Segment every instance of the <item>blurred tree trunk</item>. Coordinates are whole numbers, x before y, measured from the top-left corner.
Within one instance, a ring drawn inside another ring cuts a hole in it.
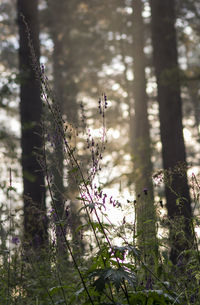
[[[53,67],[54,87],[55,97],[56,95],[55,103],[60,110],[61,116],[65,116],[65,123],[73,125],[72,129],[78,127],[78,112],[76,100],[77,90],[74,78],[74,63],[73,44],[70,34],[73,28],[73,23],[72,12],[75,13],[76,5],[76,1],[58,2],[52,0],[49,1],[50,17],[50,33],[54,44],[53,55]],[[64,184],[64,158],[67,162],[68,157],[64,152],[63,139],[60,140],[55,147],[53,159],[54,159],[53,172],[54,188],[53,188],[59,219],[63,219],[65,211],[65,196],[70,202],[70,206],[67,226],[68,225],[73,238],[73,248],[77,251],[78,248],[82,249],[83,245],[76,230],[81,224],[78,214],[79,207],[77,205],[77,201],[76,199],[78,186],[74,179],[73,174],[70,173],[71,168],[71,164],[66,165],[66,171],[69,173],[65,175],[68,181],[65,189]],[[59,228],[57,228],[57,242],[59,249],[63,248],[63,236],[61,236]]]
[[[198,141],[200,141],[200,108],[199,91],[199,80],[197,80],[192,81],[188,81],[187,84],[188,89],[189,97],[191,100],[191,101],[194,111],[195,126],[197,131],[198,137]]]
[[[63,17],[65,11],[63,8],[64,2],[61,3],[53,0],[49,1],[50,21],[49,23],[50,27],[50,34],[54,45],[53,50],[53,79],[55,99],[54,103],[55,111],[58,116],[58,120],[59,124],[63,124],[62,120],[60,120],[63,115],[64,110],[63,110],[65,98],[65,94],[64,90],[65,86],[65,79],[63,75],[64,50],[63,33],[64,22]],[[64,216],[65,205],[64,192],[64,152],[63,139],[55,122],[53,122],[52,127],[53,130],[51,131],[54,135],[53,137],[55,140],[53,153],[51,155],[51,163],[50,165],[53,178],[53,186],[52,186],[58,219],[58,220],[62,220]],[[57,245],[59,254],[66,254],[66,247],[64,239],[63,233],[66,234],[66,223],[63,227],[63,232],[61,233],[60,226],[56,225],[56,231]]]
[[[135,183],[135,189],[138,196],[136,205],[137,221],[137,230],[139,246],[146,257],[147,261],[152,263],[152,255],[155,255],[156,245],[156,228],[155,224],[156,220],[154,203],[154,199],[152,179],[151,147],[150,132],[150,128],[148,119],[147,106],[146,81],[145,72],[144,38],[144,27],[142,15],[142,11],[143,5],[141,0],[135,0],[133,3],[133,59],[134,63],[133,67],[134,71],[134,107],[135,113],[132,124],[133,128],[132,132],[133,144],[133,150],[134,174],[133,179]]]
[[[158,101],[159,105],[160,127],[162,146],[163,165],[166,172],[165,178],[166,182],[166,193],[167,207],[170,224],[170,233],[169,238],[171,245],[171,250],[170,257],[173,263],[177,263],[178,257],[183,250],[190,248],[193,239],[191,231],[190,223],[192,215],[190,194],[187,179],[186,169],[184,168],[186,164],[186,155],[183,135],[182,114],[182,108],[180,90],[180,81],[179,76],[177,48],[175,24],[175,0],[169,0],[161,1],[159,0],[151,0],[152,24],[152,31],[153,53],[155,70],[157,81]]]
[[[24,203],[24,233],[25,241],[35,250],[39,248],[44,247],[47,243],[48,238],[45,199],[45,179],[43,170],[41,167],[39,160],[41,158],[43,146],[41,122],[42,110],[42,102],[40,96],[40,82],[35,71],[38,67],[33,65],[39,65],[40,50],[39,35],[38,13],[37,8],[38,1],[17,0],[18,21],[19,27],[19,59],[20,81],[20,105],[21,127],[22,168],[23,173]],[[37,63],[35,63],[30,46],[31,43],[36,57]]]

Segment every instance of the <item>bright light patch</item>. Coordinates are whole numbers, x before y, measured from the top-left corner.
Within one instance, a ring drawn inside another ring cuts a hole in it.
[[[88,131],[91,135],[92,137],[97,138],[102,137],[103,131],[102,129],[91,129],[91,127]]]
[[[186,141],[187,141],[191,140],[192,136],[191,137],[191,132],[186,128],[184,128],[183,131],[184,137]]]
[[[3,72],[5,68],[1,63],[0,66],[0,72]]]
[[[122,95],[125,99],[128,95],[127,92],[123,92]]]
[[[186,26],[184,29],[184,31],[187,35],[191,35],[192,33],[192,28],[190,26]]]
[[[132,14],[133,10],[131,7],[126,7],[125,9],[128,14]]]
[[[120,85],[117,83],[116,83],[112,86],[112,90],[115,91],[119,89]]]
[[[124,156],[124,160],[129,161],[131,161],[131,158],[130,154],[125,154]]]
[[[162,147],[162,143],[160,141],[156,143],[156,147],[158,151],[161,151]]]
[[[153,86],[148,84],[146,90],[147,93],[149,94],[153,93],[154,90]]]
[[[107,133],[109,136],[110,137],[115,138],[113,139],[118,139],[120,136],[120,132],[117,130],[112,129],[114,128],[110,128],[107,132]]]
[[[190,178],[193,176],[191,175],[197,176],[199,173],[199,167],[197,166],[193,166],[193,167],[188,169],[188,177]]]
[[[151,11],[150,7],[148,3],[145,3],[143,13],[142,11],[142,16],[145,18],[147,18],[151,16]]]
[[[114,133],[113,131],[112,135],[114,139],[118,139],[120,136],[120,132],[118,130],[114,130]]]
[[[126,74],[128,80],[131,81],[133,80],[133,75],[132,71],[130,71],[128,70]]]

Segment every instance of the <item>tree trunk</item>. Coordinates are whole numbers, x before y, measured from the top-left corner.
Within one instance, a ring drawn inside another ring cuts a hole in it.
[[[74,65],[73,42],[70,33],[73,28],[72,11],[76,9],[76,4],[74,1],[62,2],[62,3],[51,0],[49,3],[50,19],[51,17],[50,26],[50,33],[54,44],[53,55],[53,66],[54,90],[56,98],[55,102],[58,106],[60,110],[61,116],[65,116],[66,123],[69,124],[76,128],[78,124],[78,112],[76,100],[77,90],[74,78]],[[80,218],[78,212],[77,200],[70,198],[70,194],[77,194],[78,185],[75,185],[73,174],[70,174],[71,164],[67,165],[66,170],[68,173],[68,184],[65,189],[63,181],[64,167],[64,159],[68,159],[68,155],[63,153],[64,146],[63,145],[63,139],[60,139],[59,143],[55,147],[54,154],[53,152],[54,163],[52,166],[53,171],[54,189],[53,189],[60,220],[62,219],[64,214],[64,193],[68,200],[70,199],[70,203],[69,216],[67,220],[69,228],[73,237],[73,245],[75,249],[77,244],[82,248],[82,242],[76,232],[77,227],[81,224]],[[57,229],[57,244],[61,254],[63,254],[62,251],[64,240],[60,233],[59,226]]]
[[[54,0],[49,2],[50,22],[50,34],[52,38],[54,46],[53,51],[53,71],[54,85],[55,101],[54,105],[57,113],[59,117],[59,124],[63,124],[62,120],[60,120],[63,115],[63,111],[65,99],[65,94],[64,90],[65,86],[65,79],[63,75],[64,50],[63,33],[64,20],[62,18],[64,10],[63,7],[64,2],[60,3],[54,1]],[[50,166],[51,168],[53,179],[53,186],[52,188],[54,196],[56,206],[56,210],[58,214],[58,220],[62,220],[64,217],[64,210],[65,208],[63,175],[64,171],[64,152],[63,139],[55,122],[52,125],[52,134],[54,134],[53,138],[55,139],[54,150],[51,154]],[[64,239],[63,233],[66,234],[66,223],[63,227],[63,231],[61,232],[60,226],[56,225],[56,235],[58,251],[59,255],[66,255],[66,247]],[[59,15],[59,21],[57,18]],[[61,130],[63,127],[61,125]]]
[[[39,29],[38,20],[37,1],[18,0],[17,4],[19,31],[19,59],[20,81],[20,105],[21,127],[22,168],[23,173],[24,201],[24,235],[25,241],[33,250],[43,247],[47,244],[48,237],[47,232],[47,225],[45,199],[45,180],[44,173],[39,161],[41,157],[43,145],[41,124],[42,108],[42,102],[40,96],[40,82],[35,72],[36,67],[34,65],[33,55],[30,46],[31,42],[37,61],[37,65],[39,65],[40,48],[39,37]]]
[[[156,244],[156,231],[155,224],[156,218],[155,213],[153,189],[152,178],[151,148],[150,133],[150,128],[148,119],[145,69],[144,40],[144,26],[142,16],[142,0],[135,0],[133,3],[133,39],[134,81],[134,107],[135,113],[133,126],[134,126],[132,134],[133,138],[133,144],[134,178],[136,193],[138,196],[136,207],[137,219],[137,227],[139,246],[146,257],[149,257],[155,254]]]
[[[171,224],[169,238],[171,245],[171,250],[170,257],[173,263],[177,263],[178,257],[182,251],[189,248],[192,240],[192,236],[190,224],[192,214],[190,197],[186,171],[184,167],[186,163],[186,155],[183,135],[182,116],[182,111],[179,76],[177,48],[175,24],[175,0],[169,0],[162,1],[158,0],[151,0],[152,24],[152,31],[153,53],[156,78],[157,78],[157,85],[159,109],[163,164],[165,170],[167,170],[165,177],[166,183],[166,195],[168,215]],[[182,235],[182,230],[184,233],[184,238]]]

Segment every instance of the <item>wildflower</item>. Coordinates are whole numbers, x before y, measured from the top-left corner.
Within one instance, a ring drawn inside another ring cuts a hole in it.
[[[41,73],[44,74],[45,70],[44,72],[45,69],[43,63],[41,66]]]
[[[99,107],[99,113],[102,114],[101,101],[100,97],[99,99],[99,104],[98,109]]]
[[[146,196],[148,193],[148,189],[146,188],[144,188],[143,191]]]
[[[69,216],[69,207],[68,205],[65,209],[65,215],[67,219]]]
[[[105,204],[106,199],[107,195],[108,194],[104,194],[103,200],[103,204]]]
[[[17,245],[21,242],[20,241],[19,237],[15,236],[13,236],[11,242],[16,245]]]
[[[146,290],[152,290],[153,288],[153,282],[151,278],[151,277],[152,276],[148,277],[146,284]]]
[[[121,207],[121,204],[118,200],[116,203],[117,207]]]
[[[106,110],[108,104],[107,101],[107,97],[104,93],[104,97],[105,107]]]

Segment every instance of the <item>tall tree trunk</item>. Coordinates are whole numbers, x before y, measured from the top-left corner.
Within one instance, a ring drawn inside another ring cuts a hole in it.
[[[24,233],[25,241],[35,250],[45,246],[47,243],[47,225],[45,199],[45,180],[44,173],[38,160],[39,160],[42,153],[42,149],[43,145],[41,123],[42,109],[42,102],[40,96],[40,82],[37,78],[35,71],[33,55],[31,51],[30,44],[31,41],[37,61],[38,66],[39,64],[40,49],[39,36],[39,29],[38,20],[37,1],[18,0],[17,4],[19,31],[19,58],[20,80],[20,105],[21,127],[22,168],[23,173],[24,201]]]
[[[132,134],[133,138],[133,144],[134,178],[136,193],[138,196],[136,207],[137,219],[137,227],[139,246],[143,251],[144,255],[149,257],[155,254],[156,244],[156,229],[155,224],[156,218],[155,213],[153,189],[152,178],[151,148],[150,133],[150,128],[148,119],[145,69],[144,40],[144,26],[142,16],[142,9],[143,5],[141,0],[135,0],[133,3],[133,39],[134,81],[134,107],[135,113],[133,126],[134,126]]]
[[[54,46],[53,51],[53,67],[54,89],[55,97],[56,97],[54,105],[57,110],[57,113],[59,117],[59,124],[63,124],[62,120],[60,120],[63,115],[64,110],[65,94],[65,79],[63,76],[64,48],[63,35],[64,37],[63,30],[64,24],[63,15],[65,10],[65,6],[64,2],[60,3],[53,0],[49,1],[50,23],[50,32],[53,42]],[[53,153],[51,155],[51,167],[53,178],[53,192],[56,206],[56,210],[58,214],[58,220],[62,220],[64,216],[65,203],[64,196],[64,181],[63,177],[64,169],[64,152],[63,139],[59,132],[58,127],[55,123],[52,126],[52,133],[56,135],[53,137],[55,140]],[[66,224],[65,224],[61,233],[60,226],[56,226],[56,231],[57,245],[59,254],[64,255],[66,251],[65,250],[66,248],[63,233],[66,234]],[[57,18],[59,15],[59,21]]]
[[[186,163],[186,155],[183,135],[182,116],[182,108],[180,91],[180,87],[176,36],[175,23],[175,0],[169,0],[161,1],[159,0],[151,0],[152,24],[152,31],[153,53],[155,70],[157,81],[158,101],[159,105],[160,127],[162,146],[163,167],[167,171],[168,181],[166,185],[166,193],[167,207],[170,224],[170,234],[169,238],[171,245],[171,250],[170,257],[173,263],[177,262],[178,257],[182,251],[189,248],[192,240],[192,236],[190,224],[192,214],[190,197],[186,171],[180,170]],[[185,233],[183,238],[182,231]]]
[[[51,20],[50,25],[51,23],[50,31],[54,46],[53,55],[53,66],[54,88],[56,99],[56,103],[60,110],[61,115],[67,118],[66,123],[70,124],[74,127],[78,125],[78,112],[76,100],[77,90],[74,78],[74,55],[72,50],[73,46],[73,42],[71,39],[70,33],[73,26],[72,13],[74,8],[76,10],[76,1],[67,1],[69,2],[62,1],[62,3],[52,0],[49,1],[49,5]],[[64,168],[63,170],[64,163],[64,159],[69,157],[62,152],[64,148],[62,138],[56,146],[54,152],[53,178],[54,180],[54,195],[56,202],[59,218],[62,219],[64,214],[64,191],[67,198],[71,200],[69,212],[70,214],[67,221],[72,234],[74,249],[81,248],[83,247],[82,242],[76,232],[77,227],[79,227],[81,223],[78,213],[79,208],[75,199],[78,187],[75,183],[73,174],[70,174],[71,164],[65,169],[68,170],[68,186],[64,188],[63,180]],[[63,238],[60,234],[59,228],[57,228],[57,242],[62,254]]]

